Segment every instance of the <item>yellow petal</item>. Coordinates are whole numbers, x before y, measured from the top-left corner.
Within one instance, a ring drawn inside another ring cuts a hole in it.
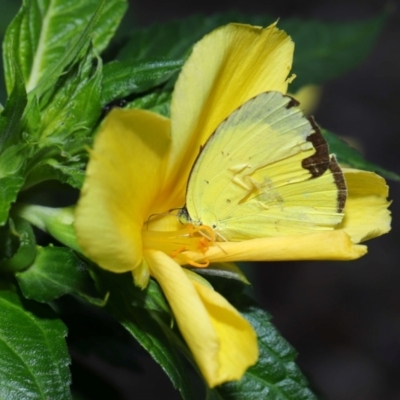
[[[146,288],[150,279],[150,271],[149,267],[145,258],[143,258],[141,263],[134,269],[132,271],[132,275],[134,279],[134,282],[136,286],[142,289]]]
[[[202,300],[211,320],[220,342],[220,347],[218,355],[219,366],[217,375],[210,375],[205,377],[211,387],[228,381],[241,379],[247,368],[256,363],[258,356],[258,348],[256,335],[252,327],[228,301],[216,292],[197,282],[193,281],[199,295]]]
[[[163,165],[169,144],[169,121],[161,116],[141,110],[116,110],[111,112],[104,122],[95,140],[87,170],[87,175],[76,211],[75,227],[79,243],[85,254],[103,268],[116,272],[124,272],[134,269],[142,262],[142,226],[149,216],[149,210],[158,194],[160,182],[163,178]]]
[[[306,115],[310,115],[314,113],[319,103],[322,94],[322,90],[321,86],[310,84],[311,85],[306,85],[302,87],[294,94],[290,93],[290,95],[296,99],[300,103],[299,107]]]
[[[162,252],[151,250],[145,250],[145,257],[150,267],[151,273],[158,281],[170,305],[182,334],[191,351],[198,366],[210,387],[214,386],[229,380],[240,379],[247,367],[255,363],[257,356],[257,346],[254,332],[249,323],[221,296],[208,287],[190,278],[176,262]]]
[[[214,246],[209,249],[205,255],[197,254],[193,252],[184,254],[189,258],[196,262],[201,262],[207,259],[212,263],[216,262],[247,261],[284,261],[307,260],[351,260],[356,259],[366,254],[367,250],[366,246],[353,244],[349,236],[343,231],[328,231],[299,235],[253,239],[240,242],[219,242]]]
[[[291,67],[294,45],[290,38],[282,31],[276,28],[274,24],[265,29],[247,25],[231,24],[213,31],[196,44],[191,55],[183,67],[176,84],[171,106],[171,124],[173,143],[168,169],[168,174],[176,189],[177,195],[184,192],[189,173],[200,148],[223,120],[246,101],[262,92],[271,90],[286,92],[288,82],[287,78]]]
[[[337,228],[343,230],[350,235],[353,241],[357,243],[365,241],[381,235],[388,232],[390,229],[391,216],[388,207],[391,203],[387,201],[388,193],[388,187],[384,179],[378,175],[372,172],[343,168],[348,189],[348,197],[344,211],[345,216],[342,222]]]

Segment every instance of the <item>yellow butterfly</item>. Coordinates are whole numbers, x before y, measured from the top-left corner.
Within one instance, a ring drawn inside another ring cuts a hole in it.
[[[317,230],[329,230],[341,222],[347,194],[344,176],[334,157],[329,155],[328,146],[312,118],[305,117],[298,107],[298,103],[291,97],[271,91],[259,95],[251,99],[236,110],[222,123],[204,145],[193,166],[187,187],[186,206],[180,213],[188,222],[198,225],[208,225],[214,230],[219,240],[238,241],[263,237],[300,234]]]

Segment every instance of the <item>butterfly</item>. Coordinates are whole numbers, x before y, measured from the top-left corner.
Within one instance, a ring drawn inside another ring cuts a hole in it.
[[[272,91],[259,94],[246,102],[227,117],[210,137],[201,150],[192,168],[187,186],[186,203],[180,214],[186,222],[196,225],[207,225],[211,227],[219,240],[236,241],[264,237],[302,234],[318,230],[330,230],[342,221],[347,192],[344,176],[334,156],[329,155],[328,146],[319,129],[312,118],[307,118],[298,107],[298,102],[292,98],[279,92]]]

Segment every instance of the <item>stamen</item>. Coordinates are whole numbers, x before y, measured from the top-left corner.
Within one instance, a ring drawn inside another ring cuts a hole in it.
[[[174,258],[179,254],[186,250],[186,249],[184,246],[174,251],[170,256],[173,258]]]
[[[194,267],[200,268],[204,268],[208,267],[210,263],[208,259],[205,259],[203,264],[196,262],[195,262],[192,260],[188,259],[188,264]]]
[[[175,231],[153,231],[149,230],[145,227],[142,232],[143,238],[143,244],[144,248],[156,249],[162,251],[167,254],[172,258],[176,259],[181,264],[188,264],[195,267],[202,268],[206,267],[210,264],[206,258],[203,262],[194,261],[185,254],[187,252],[192,252],[204,254],[208,251],[209,247],[215,245],[215,234],[211,227],[204,225],[196,226],[192,224],[188,224],[183,227],[185,228]]]

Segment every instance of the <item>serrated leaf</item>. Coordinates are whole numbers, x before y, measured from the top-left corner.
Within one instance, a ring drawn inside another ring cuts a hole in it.
[[[131,108],[144,109],[155,112],[166,117],[170,117],[170,104],[172,96],[172,91],[156,91],[141,97],[139,97],[127,104],[125,108]]]
[[[43,399],[62,400],[70,398],[69,384],[70,378],[68,367],[70,361],[65,342],[66,329],[63,323],[59,320],[48,306],[21,300],[17,294],[9,288],[1,287],[0,292],[0,395],[0,399]]]
[[[57,178],[61,183],[65,183],[76,189],[81,189],[85,178],[85,171],[86,163],[76,163],[72,165],[65,165],[57,164],[53,166],[54,170],[56,173]]]
[[[35,113],[35,107],[30,108],[25,121],[25,129],[29,131],[28,142],[32,143],[31,148],[36,150],[30,162],[24,189],[44,180],[55,179],[79,189],[83,184],[85,162],[87,158],[87,148],[91,143],[91,135],[100,117],[102,110],[100,99],[101,92],[102,70],[101,61],[95,57],[94,51],[90,48],[81,61],[73,66],[58,82],[51,96],[44,95]],[[97,60],[97,65],[93,65],[93,60]],[[37,111],[40,111],[39,118],[36,117]],[[29,99],[34,100],[36,96]]]
[[[89,44],[94,30],[104,8],[105,0],[98,2],[92,13],[83,17],[82,20],[89,19],[88,23],[77,30],[72,29],[71,38],[69,29],[64,28],[64,18],[71,19],[70,29],[75,26],[73,21],[81,21],[80,16],[75,14],[70,15],[70,6],[77,3],[71,1],[65,2],[58,0],[47,0],[46,4],[42,4],[42,11],[35,0],[26,0],[26,4],[11,24],[6,35],[3,54],[6,77],[7,88],[9,92],[15,83],[9,73],[10,69],[8,58],[10,56],[17,60],[25,80],[25,85],[29,94],[28,106],[34,96],[39,97],[48,90],[53,91],[56,82],[65,70],[80,54]],[[68,41],[61,46],[56,35],[58,31],[56,26],[58,22],[62,23],[59,32],[61,39],[66,33]],[[61,11],[65,11],[66,15],[58,15]],[[63,10],[62,4],[68,7]],[[49,53],[49,48],[55,51]],[[57,29],[54,33],[51,28]],[[62,19],[57,22],[58,17]]]
[[[80,63],[75,65],[63,78],[59,80],[56,91],[46,102],[42,102],[41,107],[43,108],[42,115],[41,140],[43,147],[48,137],[51,143],[58,142],[66,152],[74,152],[65,148],[69,145],[65,142],[68,138],[71,144],[76,143],[76,138],[88,136],[99,117],[101,113],[100,97],[101,93],[102,67],[101,60],[97,58],[97,65],[93,67],[93,61],[96,57],[90,49]]]
[[[66,294],[74,294],[96,303],[101,304],[104,300],[97,296],[96,288],[85,263],[70,249],[62,247],[50,247],[38,248],[36,258],[32,265],[26,270],[15,274],[22,292],[27,299],[32,299],[41,302],[48,302],[58,298]]]
[[[279,333],[270,321],[270,315],[259,307],[248,297],[242,294],[227,297],[231,302],[252,325],[257,334],[259,349],[259,359],[256,365],[248,369],[241,381],[230,382],[213,389],[215,399],[232,400],[317,400],[315,396],[308,387],[308,382],[295,364],[296,352]]]
[[[61,148],[56,147],[56,150],[50,146],[43,151],[35,154],[35,159],[39,164],[34,165],[32,161],[31,165],[31,169],[27,172],[27,176],[24,184],[21,190],[26,190],[44,181],[55,180],[69,185],[74,188],[79,189],[81,188],[85,177],[85,170],[87,157],[85,153],[74,156],[64,154]],[[79,147],[84,149],[84,144],[89,145],[91,141],[82,141],[82,146]],[[54,154],[54,158],[47,158]],[[55,153],[51,154],[53,150]]]
[[[329,145],[329,149],[331,153],[335,154],[338,161],[341,165],[363,170],[372,171],[382,175],[383,177],[397,181],[400,181],[400,175],[393,172],[387,170],[379,166],[364,159],[364,157],[355,149],[342,140],[336,135],[326,130],[322,129],[322,133]]]
[[[169,331],[168,322],[170,315],[161,311],[165,308],[162,292],[156,283],[151,284],[150,289],[142,290],[134,286],[133,279],[131,274],[115,274],[102,272],[101,279],[105,290],[109,291],[109,298],[106,308],[150,354],[160,365],[171,380],[175,388],[179,390],[181,395],[184,400],[189,400],[193,399],[193,395],[182,358],[177,349],[171,342],[162,328],[163,325],[167,326]]]
[[[63,184],[67,184],[76,189],[81,189],[85,178],[85,171],[86,163],[78,161],[78,162],[67,163],[64,165],[56,160],[52,159],[46,161],[46,163],[35,168],[28,175],[23,188],[25,190],[35,185],[40,182],[50,180],[57,180]]]
[[[179,71],[183,63],[181,60],[167,60],[158,58],[158,59],[142,61],[114,61],[104,66],[104,73],[102,97],[102,104],[104,105],[116,99],[125,97],[131,94],[143,92],[161,84],[168,80],[175,72]]]

